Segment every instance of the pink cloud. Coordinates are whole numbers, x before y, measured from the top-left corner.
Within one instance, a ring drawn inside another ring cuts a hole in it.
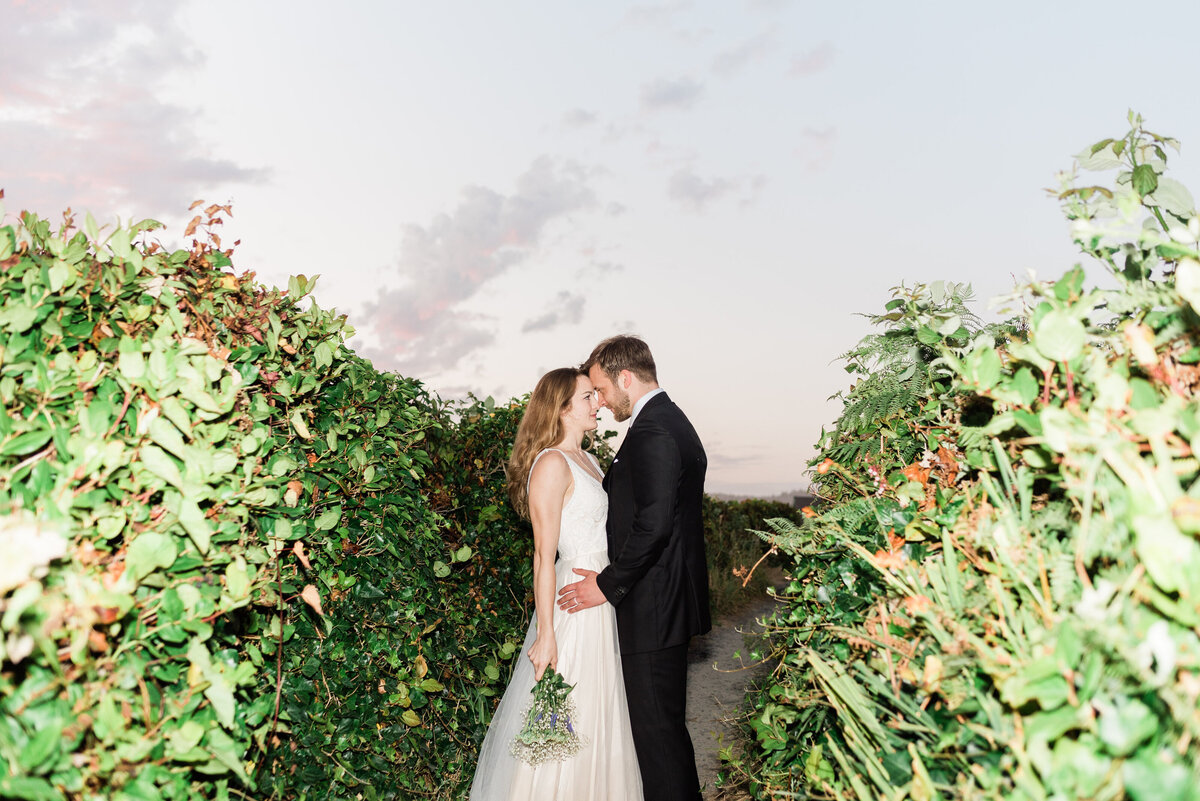
[[[382,290],[359,318],[359,327],[372,335],[376,343],[363,353],[382,367],[420,376],[452,368],[469,354],[491,343],[495,335],[489,319],[456,307],[481,292],[488,281],[516,267],[536,252],[546,228],[554,221],[574,211],[593,206],[596,201],[583,170],[574,164],[559,165],[547,157],[538,158],[518,179],[515,191],[507,196],[482,186],[464,187],[460,203],[453,213],[440,215],[427,225],[405,225],[396,273],[401,282],[399,288]]]
[[[4,48],[0,48],[0,73],[6,77],[0,89],[0,138],[5,144],[5,187],[11,206],[31,209],[53,218],[64,208],[89,209],[101,217],[126,209],[149,216],[182,212],[189,202],[213,186],[263,179],[264,173],[211,155],[191,129],[194,111],[159,95],[164,77],[198,66],[200,58],[175,18],[183,4],[180,0],[145,0],[141,2],[54,3],[18,3],[10,5],[5,20],[8,31]]]
[[[811,50],[793,57],[789,71],[790,75],[798,77],[807,77],[818,73],[830,67],[835,59],[836,51],[830,42],[826,41]]]
[[[713,61],[713,70],[722,75],[730,75],[739,71],[749,64],[766,56],[775,48],[775,37],[773,32],[768,30],[747,39],[735,46],[718,54]]]

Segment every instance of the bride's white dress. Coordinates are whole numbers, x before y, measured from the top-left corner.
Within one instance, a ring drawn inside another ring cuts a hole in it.
[[[553,622],[558,654],[557,669],[574,689],[570,696],[577,710],[572,722],[586,742],[579,752],[566,760],[530,766],[510,755],[512,741],[523,725],[534,682],[534,669],[527,655],[536,635],[536,614],[531,624],[514,668],[512,678],[498,706],[483,743],[470,795],[471,801],[643,801],[641,782],[629,720],[613,606],[608,603],[572,614],[554,607]],[[576,567],[599,571],[608,565],[606,532],[607,496],[597,478],[562,453],[573,474],[574,490],[563,508],[556,567],[556,588],[581,579],[571,571]]]

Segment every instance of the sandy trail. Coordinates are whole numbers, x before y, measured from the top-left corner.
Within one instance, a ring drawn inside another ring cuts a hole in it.
[[[711,633],[692,641],[689,651],[687,714],[689,729],[695,749],[699,776],[705,799],[716,799],[715,779],[721,764],[719,756],[720,749],[728,746],[736,734],[725,720],[739,714],[749,683],[769,672],[770,665],[753,665],[749,657],[750,648],[745,647],[746,634],[762,632],[757,622],[777,607],[778,602],[765,595],[741,611],[715,621]],[[741,659],[735,658],[734,653],[740,651]]]

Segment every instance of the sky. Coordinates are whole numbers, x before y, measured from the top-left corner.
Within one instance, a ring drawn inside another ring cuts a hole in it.
[[[709,453],[708,491],[766,495],[803,488],[820,429],[835,421],[849,379],[837,358],[871,330],[864,315],[881,311],[894,286],[942,279],[972,283],[980,310],[1029,271],[1055,278],[1078,261],[1056,203],[1045,191],[1088,144],[1126,132],[1129,109],[1142,113],[1150,130],[1182,140],[1171,174],[1199,188],[1200,108],[1194,95],[1200,4],[1192,2],[809,2],[805,0],[716,0],[688,2],[264,2],[253,0],[0,0],[0,182],[8,214],[28,209],[57,221],[67,206],[109,222],[150,217],[167,223],[162,241],[180,244],[192,200],[233,204],[222,240],[240,239],[234,265],[278,286],[292,274],[319,275],[315,302],[347,314],[357,333],[348,344],[380,367],[420,379],[443,397],[522,395],[550,368],[581,363],[598,341],[614,333],[638,333],[654,350],[661,383],[694,423]]]

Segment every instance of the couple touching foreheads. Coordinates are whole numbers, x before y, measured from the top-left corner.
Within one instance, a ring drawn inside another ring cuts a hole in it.
[[[702,444],[685,415],[658,385],[655,363],[646,342],[631,336],[616,336],[601,342],[581,368],[560,368],[544,375],[533,390],[517,434],[508,470],[509,495],[517,511],[533,523],[535,614],[512,676],[483,743],[470,798],[474,801],[699,801],[700,792],[693,750],[685,719],[688,639],[711,629],[701,507],[707,460]],[[549,668],[556,669],[573,688],[574,724],[584,746],[573,756],[532,766],[512,756],[509,747],[521,728],[534,683]],[[617,421],[632,421],[607,474],[583,446],[601,407],[609,407]]]

